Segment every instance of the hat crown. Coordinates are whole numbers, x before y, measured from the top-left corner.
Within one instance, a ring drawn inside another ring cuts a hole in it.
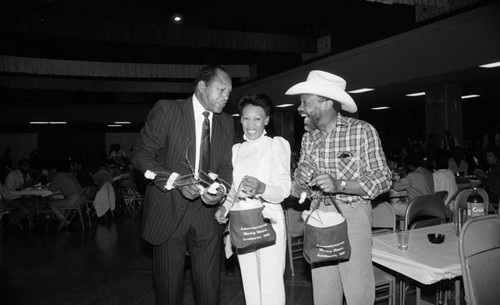
[[[306,81],[296,84],[287,90],[285,94],[287,95],[308,94],[312,94],[325,97],[329,99],[337,101],[341,103],[342,109],[348,112],[355,113],[357,110],[357,106],[352,98],[345,90],[346,86],[346,82],[342,77],[320,70],[314,70],[309,72],[308,76]]]
[[[323,71],[318,70],[314,70],[309,73],[307,78],[307,82],[312,82],[323,83],[323,85],[329,86],[333,86],[337,87],[342,90],[345,91],[346,85],[346,81],[342,78],[336,75]]]

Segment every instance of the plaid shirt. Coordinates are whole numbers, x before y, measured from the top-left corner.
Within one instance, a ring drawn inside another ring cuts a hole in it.
[[[322,141],[321,132],[317,129],[311,132],[306,132],[302,139],[302,145],[299,163],[305,162],[313,166],[317,174],[322,173],[327,173],[335,179],[342,180],[357,180],[368,195],[364,196],[342,194],[338,193],[333,196],[337,203],[368,203],[377,196],[388,191],[391,185],[391,174],[387,164],[378,134],[374,127],[367,122],[343,116],[339,113],[337,119],[336,128],[327,135],[326,141]],[[299,197],[301,189],[294,180],[292,194]],[[330,204],[327,199],[325,204]]]

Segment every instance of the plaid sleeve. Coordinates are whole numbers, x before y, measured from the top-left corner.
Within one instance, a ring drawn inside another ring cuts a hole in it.
[[[361,186],[367,194],[367,199],[373,199],[379,195],[388,191],[391,185],[391,173],[386,161],[385,155],[382,148],[381,141],[377,132],[373,126],[367,123],[365,123],[361,146],[360,155],[364,170],[363,174],[358,179]]]

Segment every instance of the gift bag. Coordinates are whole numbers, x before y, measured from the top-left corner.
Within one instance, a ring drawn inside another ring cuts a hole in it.
[[[233,244],[238,250],[247,251],[255,250],[275,244],[276,240],[276,234],[269,220],[263,218],[262,211],[264,207],[262,207],[244,210],[231,210],[229,213],[229,225],[230,237]]]
[[[319,227],[308,224],[310,218],[313,212],[308,215],[305,221],[304,238],[304,257],[309,264],[324,262],[340,261],[349,259],[351,251],[348,235],[347,222],[337,204],[333,201],[336,208],[340,215],[344,218],[343,221],[335,225],[324,227]]]

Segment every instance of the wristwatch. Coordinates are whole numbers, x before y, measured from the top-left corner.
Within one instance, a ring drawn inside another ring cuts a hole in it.
[[[346,188],[347,188],[347,184],[346,181],[342,180],[340,182],[340,188],[341,186],[340,190],[341,192],[345,192]]]

